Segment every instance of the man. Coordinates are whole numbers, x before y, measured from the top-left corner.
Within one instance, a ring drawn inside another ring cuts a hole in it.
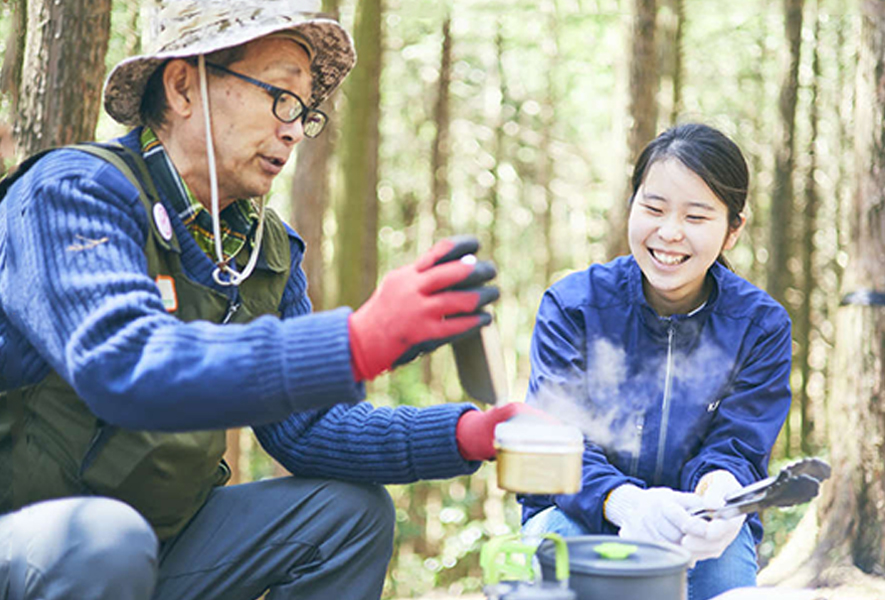
[[[104,92],[108,114],[135,129],[111,149],[94,146],[54,151],[27,161],[0,189],[0,497],[0,587],[10,599],[248,599],[269,591],[267,598],[378,598],[392,548],[393,510],[382,484],[468,474],[493,455],[493,425],[526,408],[521,405],[481,412],[468,405],[386,409],[363,403],[364,381],[489,322],[481,307],[497,298],[491,264],[459,259],[476,251],[475,240],[444,240],[413,264],[390,273],[363,307],[311,314],[301,262],[304,243],[260,201],[299,141],[321,134],[327,118],[316,108],[340,83],[356,60],[350,38],[336,22],[318,17],[307,0],[188,0],[169,3],[157,16],[155,51],[120,62],[109,76]],[[224,428],[251,425],[263,447],[295,476],[225,488]]]

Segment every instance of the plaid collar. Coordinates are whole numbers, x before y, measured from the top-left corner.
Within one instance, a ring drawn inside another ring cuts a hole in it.
[[[140,135],[141,151],[158,188],[164,189],[171,205],[199,246],[214,262],[216,258],[211,214],[194,196],[178,173],[155,134],[149,127],[144,127]],[[250,199],[240,199],[221,210],[220,221],[222,240],[222,251],[225,259],[229,260],[240,252],[252,235],[258,218],[257,212]]]

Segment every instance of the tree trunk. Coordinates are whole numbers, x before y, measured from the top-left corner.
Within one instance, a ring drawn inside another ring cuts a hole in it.
[[[92,139],[99,114],[110,23],[111,0],[71,0],[64,2],[49,0],[27,0],[27,37],[22,69],[23,76],[16,129],[16,138],[19,154],[28,155],[43,149]]]
[[[315,310],[322,310],[325,306],[325,278],[323,245],[324,219],[329,202],[329,179],[330,165],[334,151],[335,139],[337,132],[335,95],[324,103],[323,110],[330,117],[326,129],[318,138],[310,140],[306,139],[298,145],[296,168],[290,195],[291,212],[295,228],[305,242],[306,250],[302,265],[308,281],[308,295]],[[323,0],[323,12],[338,20],[339,15],[338,0]]]
[[[806,562],[788,573],[790,585],[831,586],[864,580],[864,574],[885,575],[885,464],[883,460],[885,429],[885,309],[882,302],[885,291],[885,198],[885,5],[879,2],[864,2],[856,97],[869,99],[856,105],[855,134],[855,159],[858,166],[858,185],[854,199],[852,245],[844,281],[846,295],[837,316],[837,332],[833,370],[834,390],[828,404],[827,419],[833,471],[831,479],[824,484],[816,516],[820,523],[814,550]],[[858,295],[861,290],[875,290],[879,294]]]
[[[554,238],[555,195],[551,187],[554,179],[553,138],[558,100],[556,83],[557,79],[557,66],[562,60],[559,47],[559,42],[561,35],[561,18],[559,14],[557,3],[553,2],[547,11],[548,28],[550,39],[546,54],[547,65],[546,70],[546,92],[543,102],[541,136],[539,151],[541,157],[538,175],[538,186],[543,189],[544,203],[542,214],[542,223],[544,254],[544,285],[550,285],[557,267],[556,245]]]
[[[793,222],[793,186],[795,121],[798,87],[798,75],[800,59],[803,0],[784,0],[786,41],[789,48],[788,60],[779,98],[780,131],[776,141],[775,176],[770,209],[770,254],[768,270],[767,292],[789,309],[784,295],[789,284],[788,260],[790,253]]]
[[[793,233],[794,194],[793,182],[795,134],[795,120],[798,90],[798,75],[800,56],[803,0],[784,0],[786,38],[789,49],[788,63],[781,90],[779,102],[780,122],[780,134],[776,141],[775,177],[770,209],[769,252],[767,292],[793,314],[792,308],[786,300],[786,293],[790,280],[788,261],[792,245]],[[791,420],[788,416],[783,433],[785,455],[790,457],[792,449],[792,436]]]
[[[495,130],[495,144],[492,153],[495,159],[495,165],[493,169],[495,176],[494,185],[489,188],[489,199],[492,215],[491,223],[488,229],[489,233],[489,246],[486,253],[494,260],[500,251],[500,236],[498,235],[500,204],[500,174],[498,170],[501,164],[507,157],[505,150],[505,141],[506,135],[504,127],[509,113],[507,108],[510,100],[504,57],[505,52],[504,25],[500,17],[497,21],[495,41],[496,62],[499,88],[501,96],[496,120],[494,124]]]
[[[380,77],[382,65],[382,0],[360,0],[357,7],[354,38],[359,60],[345,88],[347,102],[342,120],[342,145],[343,197],[337,210],[338,236],[336,259],[338,274],[339,304],[357,307],[365,301],[374,289],[377,277],[378,200],[377,196],[380,102]]]
[[[660,69],[661,102],[660,110],[667,112],[668,127],[676,126],[682,108],[683,60],[683,43],[685,12],[685,0],[664,0],[663,7],[667,9],[658,14],[658,33],[660,40],[658,47],[660,55]]]
[[[685,0],[672,0],[674,5],[675,17],[676,21],[673,48],[672,95],[672,102],[670,118],[670,126],[677,125],[682,110],[683,62],[683,50],[682,46],[683,42],[685,23]]]
[[[449,175],[451,104],[450,97],[450,88],[452,76],[452,51],[451,16],[447,15],[442,26],[443,37],[441,51],[439,76],[436,101],[433,114],[436,127],[436,133],[432,147],[431,162],[431,187],[432,211],[436,224],[436,236],[443,237],[451,233],[447,215],[441,213],[441,204],[448,199],[450,194]]]
[[[644,146],[654,138],[657,125],[657,105],[656,98],[659,82],[655,36],[656,27],[655,22],[657,9],[656,0],[635,0],[630,73],[630,93],[629,112],[631,123],[628,135],[628,151],[631,164],[635,162]],[[629,252],[626,233],[628,208],[626,202],[616,201],[612,209],[610,220],[612,227],[608,240],[608,254],[611,259]]]
[[[797,315],[796,330],[796,338],[799,342],[799,351],[796,358],[802,377],[799,393],[800,415],[800,449],[805,456],[814,453],[813,435],[814,429],[811,401],[809,394],[809,379],[811,375],[810,352],[812,333],[813,293],[817,286],[814,266],[816,257],[815,246],[815,233],[817,229],[817,217],[819,201],[815,173],[817,169],[816,147],[818,135],[818,94],[820,75],[819,45],[820,41],[820,17],[816,15],[814,26],[814,35],[812,55],[812,80],[810,90],[810,138],[808,146],[808,162],[805,187],[805,208],[802,226],[803,236],[801,247],[802,271],[802,302]]]
[[[22,66],[27,27],[27,9],[26,0],[12,0],[12,22],[6,44],[6,49],[0,69],[0,92],[10,97],[10,111],[11,115],[17,115],[22,79]]]

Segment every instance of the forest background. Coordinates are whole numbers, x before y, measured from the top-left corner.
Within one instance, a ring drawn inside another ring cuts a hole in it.
[[[807,540],[788,552],[794,559],[771,580],[814,587],[869,580],[885,575],[885,527],[883,329],[876,291],[885,289],[882,121],[885,108],[885,9],[880,1],[818,0],[442,0],[323,0],[324,11],[337,16],[354,35],[360,62],[342,89],[322,108],[332,116],[332,126],[320,139],[304,141],[272,189],[270,203],[306,238],[309,293],[316,310],[364,302],[382,273],[406,263],[447,235],[472,232],[482,240],[481,257],[497,262],[502,296],[495,308],[514,402],[524,398],[529,372],[528,352],[535,313],[544,289],[567,273],[626,252],[625,224],[629,176],[637,151],[667,126],[695,120],[716,126],[737,141],[752,167],[747,230],[728,258],[736,272],[768,291],[789,309],[794,325],[793,410],[774,451],[771,471],[800,456],[821,455],[834,463],[835,477],[815,506],[766,512],[766,537],[759,549],[761,564],[769,564],[802,518]],[[0,156],[6,166],[42,147],[123,134],[124,130],[99,111],[101,84],[110,65],[140,51],[150,0],[8,0],[0,5],[3,69],[0,75]],[[469,478],[389,487],[397,508],[397,538],[384,596],[411,596],[442,588],[452,595],[477,591],[481,584],[477,552],[487,537],[518,530],[519,509],[512,495],[497,489],[493,463]],[[465,400],[449,349],[443,349],[370,384],[368,397],[375,405],[428,405]],[[282,475],[246,429],[228,432],[229,456],[237,482]]]

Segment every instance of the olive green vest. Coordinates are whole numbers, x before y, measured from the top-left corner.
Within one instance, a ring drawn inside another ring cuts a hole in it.
[[[226,446],[225,430],[176,433],[133,431],[109,425],[94,416],[73,389],[54,371],[40,382],[0,395],[0,512],[6,512],[37,501],[75,495],[91,494],[119,498],[137,509],[152,525],[161,541],[178,533],[202,505],[213,487],[225,484],[231,473],[222,459]],[[182,272],[177,237],[164,241],[153,219],[153,207],[160,199],[141,156],[121,146],[78,145],[73,148],[90,153],[114,164],[139,190],[151,227],[144,250],[152,279],[172,278],[177,302],[167,303],[167,310],[183,321],[246,322],[263,314],[277,314],[290,269],[290,245],[285,227],[277,215],[268,209],[262,250],[268,269],[257,269],[239,288],[241,305],[232,313],[227,296],[189,280]]]

